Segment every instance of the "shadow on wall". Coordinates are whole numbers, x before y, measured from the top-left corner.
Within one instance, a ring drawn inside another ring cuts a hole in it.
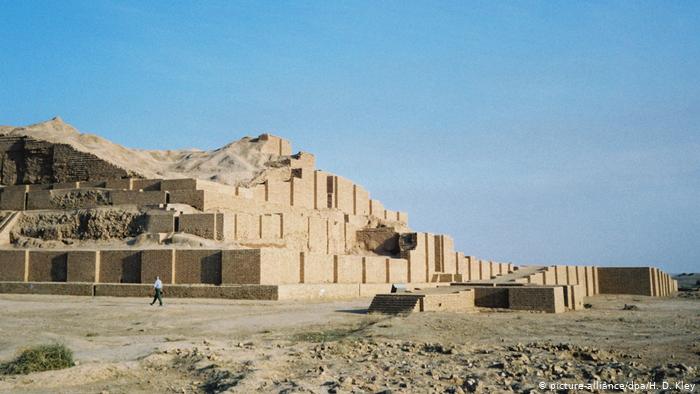
[[[67,282],[67,257],[66,253],[61,255],[58,255],[51,258],[50,267],[50,277],[52,282]]]

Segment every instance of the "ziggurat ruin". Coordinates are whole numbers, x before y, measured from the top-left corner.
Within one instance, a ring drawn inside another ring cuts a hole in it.
[[[346,298],[375,296],[369,311],[396,313],[437,310],[466,311],[481,307],[540,311],[556,313],[583,308],[583,298],[603,294],[631,294],[661,297],[677,292],[677,282],[655,267],[521,266],[479,258],[454,249],[453,237],[414,231],[409,226],[408,214],[388,209],[361,186],[341,176],[316,169],[313,155],[302,152],[293,154],[290,142],[273,135],[245,138],[213,151],[145,151],[128,149],[92,135],[81,134],[58,118],[28,127],[0,127],[0,292],[97,296],[149,296],[156,275],[164,281],[167,296],[273,300]],[[407,291],[391,293],[392,288]]]

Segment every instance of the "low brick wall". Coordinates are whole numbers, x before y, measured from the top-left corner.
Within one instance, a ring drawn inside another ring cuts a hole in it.
[[[462,312],[474,311],[475,307],[475,291],[472,289],[452,293],[442,294],[428,294],[422,299],[420,308],[422,312],[429,311]]]
[[[67,278],[67,251],[37,250],[29,250],[29,265],[28,280],[35,282],[66,282]]]
[[[141,282],[141,255],[139,250],[132,250],[126,249],[124,250],[105,250],[100,252],[100,270],[99,281],[107,283],[137,283]]]
[[[651,296],[654,295],[652,281],[652,269],[649,267],[598,267],[598,281],[600,294],[627,294]]]
[[[252,285],[215,286],[201,285],[165,285],[163,289],[165,299],[170,298],[196,298],[229,299],[256,300],[277,300],[278,291],[277,286]],[[153,286],[148,284],[95,284],[95,296],[130,297],[138,297],[149,298],[153,297]]]
[[[290,284],[278,286],[278,296],[280,300],[306,300],[356,298],[360,296],[360,289],[359,284],[337,284],[329,283],[327,284]]]
[[[27,252],[24,250],[0,250],[0,281],[24,281],[27,257]]]
[[[0,282],[0,293],[25,294],[63,295],[89,296],[93,296],[93,284],[89,283],[67,283],[45,282]]]
[[[508,287],[508,301],[510,309],[517,310],[541,311],[551,313],[564,313],[566,309],[564,301],[564,287],[560,286],[522,286],[518,287]]]
[[[474,302],[476,307],[497,308],[509,308],[509,297],[508,292],[509,288],[505,287],[489,287],[485,286],[483,287],[474,287]]]

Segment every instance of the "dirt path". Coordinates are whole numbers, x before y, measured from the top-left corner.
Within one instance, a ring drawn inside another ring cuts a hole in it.
[[[0,377],[0,392],[83,392],[87,393],[176,392],[375,392],[390,388],[393,392],[538,391],[538,382],[575,382],[679,381],[700,383],[700,301],[696,299],[600,296],[590,299],[593,309],[556,315],[535,313],[483,311],[469,314],[423,313],[400,318],[364,314],[370,299],[335,302],[253,302],[214,300],[167,300],[166,307],[149,306],[147,299],[0,295],[0,361],[9,360],[22,346],[50,342],[62,342],[74,351],[78,365],[66,370]],[[639,310],[622,310],[623,304],[635,304]]]

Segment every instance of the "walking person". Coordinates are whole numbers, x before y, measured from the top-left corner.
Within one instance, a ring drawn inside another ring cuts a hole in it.
[[[162,282],[159,277],[160,276],[157,276],[154,285],[154,296],[153,301],[149,304],[153,306],[157,299],[157,302],[158,300],[160,306],[163,306],[162,297],[162,292],[163,286]]]

